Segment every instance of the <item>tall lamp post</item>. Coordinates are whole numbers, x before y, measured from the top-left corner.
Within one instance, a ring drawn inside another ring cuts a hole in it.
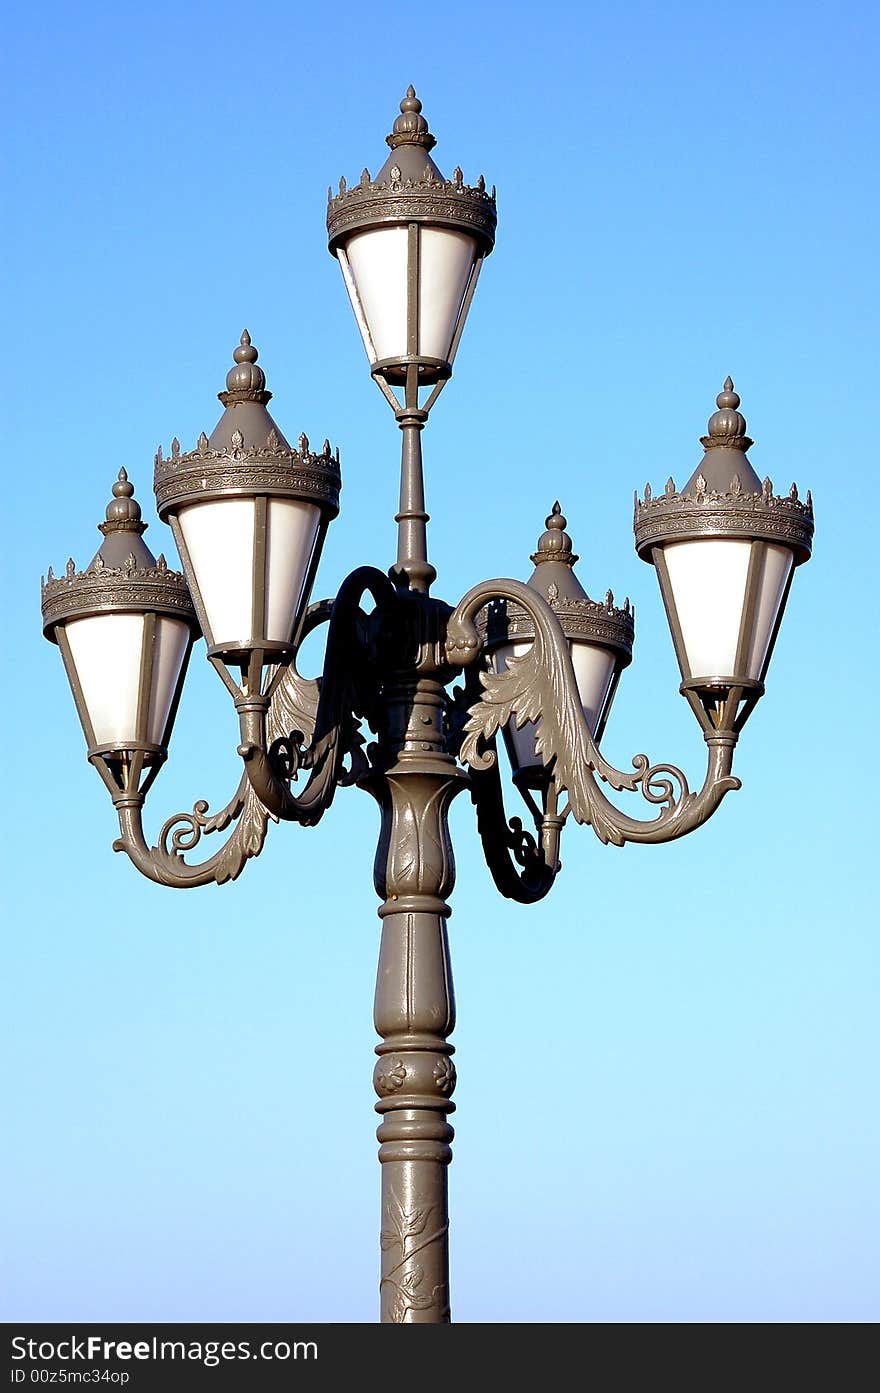
[[[42,586],[43,631],[61,650],[93,762],[112,795],[121,833],[114,845],[155,883],[182,888],[234,879],[263,846],[269,818],[314,825],[343,785],[370,791],[382,810],[375,873],[382,925],[375,1003],[378,1060],[374,1071],[382,1179],[381,1312],[384,1321],[422,1323],[449,1320],[447,1167],[451,1159],[454,1001],[446,924],[455,874],[447,814],[454,796],[468,789],[490,873],[502,895],[529,904],[547,895],[560,868],[560,841],[567,820],[590,825],[603,843],[666,842],[700,827],[739,782],[731,773],[737,737],[761,694],[795,567],[809,557],[813,531],[812,499],[778,495],[752,469],[739,397],[728,378],[702,441],[705,454],[685,486],[635,498],[637,554],[656,567],[686,696],[707,745],[707,772],[700,791],[691,791],[681,770],[638,755],[627,773],[610,766],[598,748],[621,672],[631,661],[634,626],[631,605],[590,599],[574,574],[576,558],[558,503],[547,518],[530,581],[496,580],[479,583],[453,607],[431,596],[420,435],[451,370],[481,265],[494,246],[495,192],[444,177],[431,157],[434,140],[411,87],[395,120],[386,165],[328,200],[329,247],[341,268],[374,377],[403,432],[397,559],[388,573],[363,565],[347,576],[333,602],[308,604],[327,526],[339,509],[339,453],[289,444],[267,408],[271,396],[251,338],[244,332],[220,396],[224,414],[191,452],[155,456],[158,516],[171,525],[185,572],[179,575],[146,548],[141,511],[124,470],[114,485],[99,550],[85,571],[47,577]],[[151,847],[141,826],[145,795],[164,760],[192,644],[200,635],[237,711],[243,775],[231,802],[211,816],[204,801],[168,819]],[[306,681],[296,669],[297,650],[308,632],[327,623],[322,678]],[[497,736],[502,735],[525,814],[507,818],[499,772]],[[600,785],[641,795],[653,812],[642,821],[612,804]],[[184,860],[204,836],[232,829],[222,846],[200,865]],[[365,749],[362,722],[376,735]]]

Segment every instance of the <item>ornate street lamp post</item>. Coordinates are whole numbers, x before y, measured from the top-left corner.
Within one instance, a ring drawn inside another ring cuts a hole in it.
[[[810,497],[778,496],[751,468],[740,400],[728,378],[704,438],[705,456],[684,488],[635,500],[636,547],[657,570],[686,696],[700,723],[709,756],[703,787],[692,793],[681,770],[636,755],[631,773],[609,766],[598,748],[621,672],[631,661],[634,626],[631,605],[589,599],[573,570],[576,560],[558,503],[548,516],[529,583],[499,579],[474,586],[454,608],[431,596],[420,439],[432,406],[449,377],[482,261],[492,250],[496,221],[494,192],[444,178],[430,156],[434,140],[411,87],[388,139],[392,152],[379,174],[331,196],[328,211],[329,248],[339,261],[374,377],[393,409],[403,437],[397,560],[388,575],[367,565],[350,573],[332,602],[308,605],[327,525],[338,512],[339,463],[328,442],[315,454],[304,435],[292,448],[266,408],[271,396],[248,333],[235,350],[217,426],[192,452],[155,456],[155,489],[160,517],[172,526],[186,575],[173,572],[145,548],[140,508],[122,470],[101,528],[105,541],[88,567],[42,583],[43,632],[60,645],[92,760],[111,792],[121,828],[116,844],[150,880],[179,888],[233,879],[262,848],[269,817],[312,825],[322,818],[339,786],[358,785],[376,798],[383,818],[374,871],[382,928],[375,1006],[378,1062],[374,1070],[382,1170],[382,1320],[435,1323],[449,1319],[447,1167],[451,1159],[454,1001],[446,924],[455,873],[447,819],[452,798],[467,788],[490,871],[501,894],[528,904],[547,895],[560,868],[560,839],[568,818],[591,825],[602,843],[666,842],[702,825],[739,781],[731,773],[735,743],[760,695],[795,567],[809,557],[814,523]],[[244,773],[232,801],[212,816],[204,802],[167,820],[151,848],[141,826],[145,795],[164,758],[192,642],[199,632],[236,708]],[[297,672],[296,653],[306,634],[328,624],[323,676],[311,682]],[[532,831],[505,813],[497,752],[501,732]],[[656,811],[644,822],[617,809],[602,787],[641,794]],[[207,835],[233,827],[224,845],[200,865],[183,859]],[[363,721],[376,737],[364,750]]]

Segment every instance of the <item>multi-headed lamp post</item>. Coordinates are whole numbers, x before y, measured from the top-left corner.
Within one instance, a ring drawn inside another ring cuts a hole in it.
[[[632,660],[632,609],[588,598],[573,572],[576,557],[557,503],[547,520],[529,583],[496,579],[473,587],[454,609],[430,595],[420,433],[452,367],[482,261],[492,251],[496,220],[494,192],[443,176],[430,156],[434,139],[411,87],[387,140],[392,152],[380,172],[329,198],[329,247],[339,261],[374,377],[394,411],[403,436],[397,560],[388,575],[367,565],[350,573],[333,601],[308,605],[327,525],[338,512],[339,462],[328,443],[316,454],[304,435],[294,449],[266,409],[271,395],[247,332],[235,350],[218,426],[190,452],[155,456],[155,488],[160,519],[171,524],[185,574],[155,560],[142,539],[145,526],[124,469],[113,487],[100,549],[85,571],[48,576],[42,587],[43,632],[60,647],[93,763],[113,796],[121,830],[116,844],[145,876],[163,885],[186,887],[233,879],[262,848],[269,817],[314,825],[329,807],[338,786],[356,785],[372,793],[382,812],[375,873],[382,925],[375,1010],[382,1205],[381,1318],[397,1322],[437,1322],[449,1319],[447,1169],[451,1157],[454,1002],[446,926],[455,873],[447,817],[452,798],[468,789],[489,868],[501,893],[526,904],[547,895],[559,869],[560,839],[567,819],[591,825],[602,843],[665,842],[701,826],[738,782],[730,772],[737,737],[761,693],[795,566],[809,558],[813,529],[812,500],[778,495],[752,469],[739,397],[728,378],[702,441],[706,453],[686,485],[635,500],[636,549],[657,571],[687,698],[700,724],[709,755],[704,786],[693,793],[679,769],[636,756],[631,773],[610,767],[598,748],[621,671]],[[164,759],[192,644],[200,636],[238,711],[243,777],[229,805],[211,816],[204,801],[168,820],[151,848],[141,826],[145,795]],[[505,813],[496,747],[501,732],[533,832]],[[296,654],[305,635],[328,623],[323,675],[311,682],[297,672]],[[599,785],[642,794],[655,812],[644,822],[617,809]],[[225,844],[201,865],[183,859],[203,837],[232,827]],[[365,750],[361,721],[376,734]]]

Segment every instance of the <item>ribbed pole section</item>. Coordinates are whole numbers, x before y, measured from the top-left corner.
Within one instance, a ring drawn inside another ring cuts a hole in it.
[[[422,410],[406,407],[396,413],[402,435],[401,474],[399,510],[395,517],[398,527],[397,563],[392,573],[393,578],[425,594],[436,577],[436,570],[428,561],[426,524],[430,520],[425,508],[425,500],[421,442],[421,432],[428,416]]]

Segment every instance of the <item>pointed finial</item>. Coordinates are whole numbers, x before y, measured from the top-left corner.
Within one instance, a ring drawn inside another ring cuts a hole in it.
[[[145,531],[147,525],[142,522],[142,514],[140,505],[134,498],[134,489],[124,468],[120,468],[117,478],[112,487],[113,498],[107,506],[105,513],[105,520],[98,528],[105,536],[112,532],[121,531],[134,532],[140,535]]]
[[[395,120],[391,134],[385,140],[392,150],[401,145],[417,145],[429,151],[436,143],[435,137],[429,131],[427,120],[421,115],[422,103],[416,96],[414,87],[410,84],[404,98],[400,104],[400,114]]]
[[[713,447],[723,447],[739,449],[744,452],[754,443],[746,436],[746,420],[738,409],[741,399],[735,390],[732,378],[727,376],[722,390],[716,397],[717,410],[710,418],[708,424],[708,435],[701,438],[701,442],[707,450]]]
[[[545,519],[546,530],[538,540],[537,549],[531,559],[536,566],[544,562],[553,561],[573,565],[578,558],[573,552],[571,539],[566,530],[567,520],[562,513],[560,503],[556,499],[549,515]]]
[[[252,340],[248,330],[244,328],[240,337],[240,343],[233,353],[235,363],[250,362],[256,362],[258,357],[258,351],[252,344]]]
[[[266,392],[266,379],[262,368],[257,365],[258,351],[253,344],[248,330],[244,329],[241,334],[239,344],[233,351],[234,366],[227,372],[226,383],[226,391],[218,395],[225,406],[232,402],[247,400],[254,400],[266,403],[271,397],[271,393]]]

